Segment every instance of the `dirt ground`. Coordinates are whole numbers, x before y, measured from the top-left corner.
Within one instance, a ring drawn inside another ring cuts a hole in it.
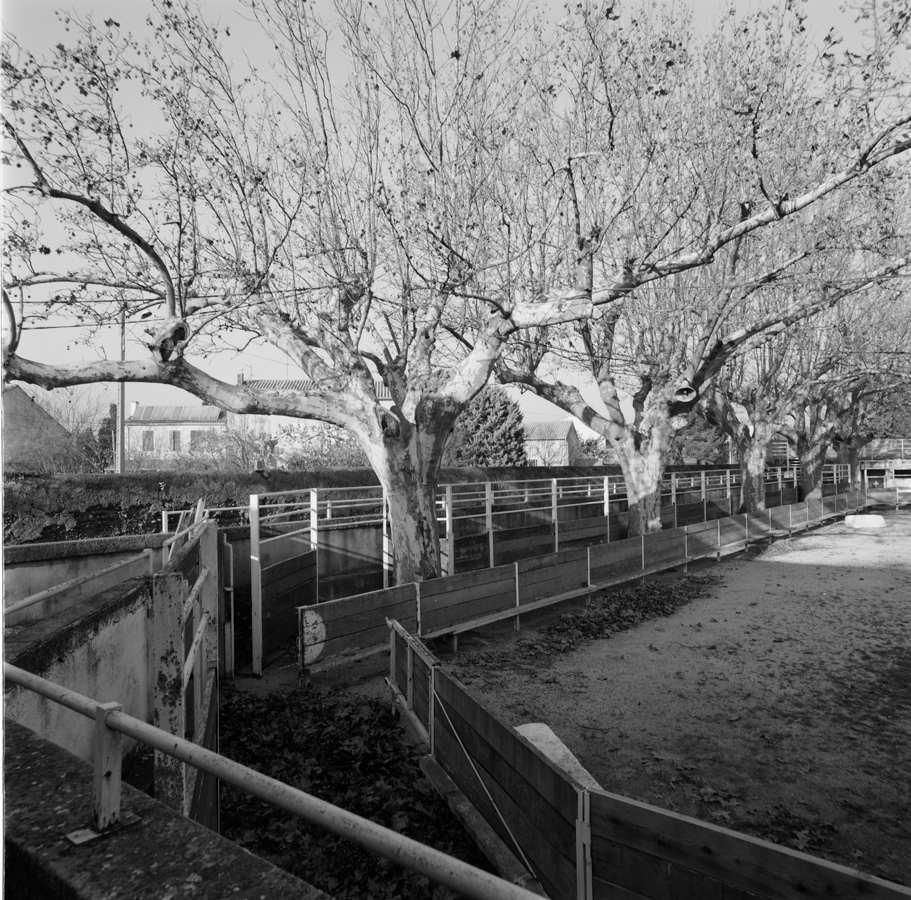
[[[571,604],[524,618],[518,635],[508,623],[461,635],[456,657],[443,640],[432,647],[442,661],[508,723],[547,722],[605,789],[786,845],[903,884],[911,884],[911,512],[884,512],[886,528],[859,532],[839,522],[723,560],[690,566],[690,576],[712,576],[703,596],[666,617],[653,619],[532,665],[507,665],[505,653],[519,642],[535,641]],[[314,686],[342,685],[355,693],[388,699],[385,656],[314,675]],[[263,681],[239,679],[245,690],[267,691],[297,683],[297,670],[290,657],[272,667]],[[670,585],[687,577],[680,572],[648,579]],[[503,654],[504,666],[490,665]]]
[[[506,629],[462,636],[457,658],[442,652],[443,659],[508,723],[547,722],[605,789],[784,844],[904,884],[911,884],[911,513],[885,513],[887,528],[859,533],[840,522],[755,551],[691,567],[690,572],[718,576],[706,595],[670,615],[586,644],[540,668],[489,669],[490,650],[507,647],[517,638]],[[534,637],[534,629],[523,628],[519,640]],[[472,663],[484,656],[483,669]]]

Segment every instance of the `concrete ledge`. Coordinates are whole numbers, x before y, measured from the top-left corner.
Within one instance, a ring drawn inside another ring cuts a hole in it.
[[[178,814],[127,784],[122,788],[122,813],[136,815],[141,821],[77,847],[64,836],[87,825],[91,814],[92,767],[8,719],[4,722],[5,838],[4,895],[7,900],[96,900],[116,897],[120,900],[136,900],[190,897],[199,900],[290,898],[297,900],[328,900],[328,895]]]
[[[131,611],[138,605],[148,604],[150,596],[147,578],[135,578],[95,595],[78,601],[46,618],[17,628],[14,633],[7,633],[4,637],[3,656],[5,661],[36,674],[43,674],[59,659],[83,645],[109,622]]]
[[[147,548],[160,548],[169,535],[162,533],[151,533],[142,535],[126,535],[103,538],[30,544],[8,545],[4,546],[4,566],[69,558],[131,552],[138,553]]]

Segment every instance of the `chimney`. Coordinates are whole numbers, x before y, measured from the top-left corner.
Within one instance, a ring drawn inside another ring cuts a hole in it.
[[[242,385],[245,383],[245,379],[243,369],[238,370],[237,377],[237,385]]]
[[[131,419],[136,413],[139,405],[138,401],[134,401],[131,403],[130,414]]]

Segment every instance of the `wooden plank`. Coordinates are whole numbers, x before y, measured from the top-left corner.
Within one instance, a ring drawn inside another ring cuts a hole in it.
[[[514,581],[502,582],[502,588],[497,593],[480,597],[475,597],[457,603],[435,608],[425,608],[422,604],[421,621],[422,634],[463,625],[489,616],[500,611],[515,609],[515,592]]]
[[[564,822],[530,789],[522,790],[521,779],[516,772],[507,777],[499,767],[499,774],[507,781],[508,789],[476,759],[474,770],[470,765],[461,746],[453,736],[445,717],[437,712],[435,716],[434,739],[436,757],[441,766],[459,787],[508,847],[515,848],[514,837],[531,864],[535,875],[550,897],[562,900],[576,900],[575,846],[575,827]],[[488,798],[487,792],[492,796],[497,808],[510,827],[507,831]],[[573,858],[561,853],[554,840],[569,850]],[[487,793],[478,783],[478,774],[483,780]]]
[[[513,566],[501,566],[495,568],[491,568],[439,578],[421,582],[421,600],[428,599],[451,593],[458,593],[477,588],[490,582],[496,582],[513,577]]]
[[[416,600],[415,586],[410,584],[366,593],[315,605],[322,620],[326,623],[359,615],[375,612],[395,606],[404,600],[409,600],[414,604]],[[398,618],[389,614],[388,618]]]
[[[539,599],[564,594],[586,587],[588,583],[588,570],[587,561],[580,561],[571,565],[563,566],[554,569],[545,580],[538,572],[529,582],[525,576],[519,575],[519,602],[522,606]]]
[[[799,503],[791,504],[791,526],[793,530],[804,529],[808,526],[808,510],[806,501]]]
[[[644,548],[646,565],[650,566],[684,559],[686,553],[684,529],[678,528],[667,531],[644,535]]]
[[[702,521],[704,514],[704,505],[701,501],[690,503],[682,503],[678,504],[677,522],[679,526]]]
[[[823,499],[811,499],[807,501],[807,515],[808,521],[818,521],[822,519],[825,512]],[[834,497],[830,499],[834,500]]]
[[[789,530],[789,523],[790,519],[788,506],[774,508],[770,512],[770,516],[771,526],[773,531]]]
[[[514,769],[522,774],[565,820],[574,823],[577,811],[576,789],[564,771],[553,763],[528,741],[490,712],[463,686],[445,671],[437,669],[435,684],[437,695],[454,713],[458,715]]]
[[[793,850],[675,813],[605,792],[590,791],[593,848],[603,849],[602,841],[615,843],[656,856],[668,862],[724,882],[742,891],[749,891],[772,900],[804,900],[808,897],[865,897],[877,900],[894,900],[911,897],[911,890]]]
[[[720,543],[722,547],[727,547],[734,544],[742,544],[746,539],[746,515],[739,515],[737,516],[732,516],[721,519],[718,523],[720,527]]]
[[[641,565],[641,540],[637,538],[631,538],[613,542],[609,545],[599,545],[591,548],[591,562],[592,568],[609,566],[624,562],[630,559],[638,560]]]
[[[769,521],[769,515],[766,510],[761,512],[747,514],[748,526],[748,532],[750,540],[754,540],[762,536],[767,536],[770,530]]]
[[[582,531],[588,532],[594,529],[600,529],[605,535],[607,529],[608,517],[602,515],[595,517],[560,523],[560,533],[562,541],[564,535],[568,536],[572,535],[571,539],[575,539],[575,532]]]
[[[315,562],[299,570],[290,573],[268,585],[262,584],[261,588],[264,605],[269,597],[270,598],[301,588],[310,588],[316,577],[317,572]],[[307,601],[303,601],[297,605],[304,605]]]
[[[587,552],[583,549],[570,549],[535,557],[535,558],[518,562],[520,576],[543,569],[549,569],[555,566],[576,562],[587,561]]]
[[[263,587],[282,581],[316,565],[316,551],[309,551],[272,566],[261,568],[261,583]]]

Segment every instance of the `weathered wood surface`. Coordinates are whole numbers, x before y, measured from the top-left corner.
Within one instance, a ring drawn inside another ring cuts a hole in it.
[[[599,583],[623,575],[632,575],[642,570],[642,545],[641,538],[636,537],[614,542],[607,545],[600,545],[590,548],[591,560],[591,575],[592,583]]]
[[[724,498],[722,499],[707,499],[706,504],[706,520],[714,520],[724,518],[731,515],[731,502],[730,498]]]
[[[298,618],[297,607],[315,604],[317,599],[317,570],[316,551],[309,551],[261,570],[262,622],[262,648],[264,654],[269,654],[283,646],[298,634]]]
[[[190,818],[213,831],[219,833],[219,781],[217,777],[199,770],[196,777],[190,807]],[[219,698],[218,678],[215,674],[212,680],[211,695],[207,708],[207,719],[201,744],[204,748],[219,753],[219,735],[218,720]]]
[[[420,634],[431,634],[447,628],[515,605],[515,568],[511,564],[423,582],[420,588]]]
[[[446,712],[436,711],[434,721],[435,757],[506,844],[521,858],[513,837],[529,860],[536,876],[550,897],[569,900],[576,897],[575,844],[576,791],[565,776],[516,732],[495,718],[446,673],[436,670],[436,684],[439,701]],[[508,831],[492,806],[487,791],[508,824]],[[466,750],[474,764],[473,769],[466,756]],[[486,792],[477,779],[483,779]]]
[[[554,545],[553,523],[548,523],[525,528],[496,532],[494,542],[494,556],[496,565],[501,565],[517,561],[552,549]]]
[[[774,532],[788,532],[790,528],[790,511],[788,506],[774,508],[770,510],[770,519],[771,527]]]
[[[750,894],[770,900],[805,900],[809,897],[842,898],[876,898],[894,900],[911,897],[911,890],[778,845],[606,792],[590,791],[593,876],[602,881],[620,880],[621,886],[656,900],[675,898],[746,897]]]
[[[808,512],[807,501],[791,504],[791,524],[792,530],[805,530],[808,526]]]
[[[678,505],[677,516],[677,524],[680,526],[702,522],[704,518],[705,507],[701,499],[696,501],[684,503]]]
[[[770,527],[769,512],[766,510],[759,512],[746,514],[748,523],[748,532],[749,540],[753,541],[767,538],[770,534]]]
[[[518,589],[520,605],[545,597],[564,593],[588,585],[588,551],[584,549],[571,549],[517,562],[519,585]]]
[[[720,544],[721,548],[726,549],[744,545],[746,540],[747,528],[745,515],[731,516],[718,520],[718,524],[720,531]]]
[[[694,559],[715,554],[719,550],[718,537],[718,526],[715,521],[691,524],[686,526],[687,540],[687,556]]]
[[[388,646],[388,629],[385,623],[386,618],[396,619],[409,631],[417,631],[417,606],[415,584],[408,584],[380,591],[371,592],[325,603],[303,606],[298,609],[301,644],[302,665],[307,666],[352,655],[374,647]]]
[[[685,543],[685,533],[683,528],[676,528],[665,531],[643,535],[645,560],[648,567],[659,565],[665,566],[684,561],[686,556]]]

